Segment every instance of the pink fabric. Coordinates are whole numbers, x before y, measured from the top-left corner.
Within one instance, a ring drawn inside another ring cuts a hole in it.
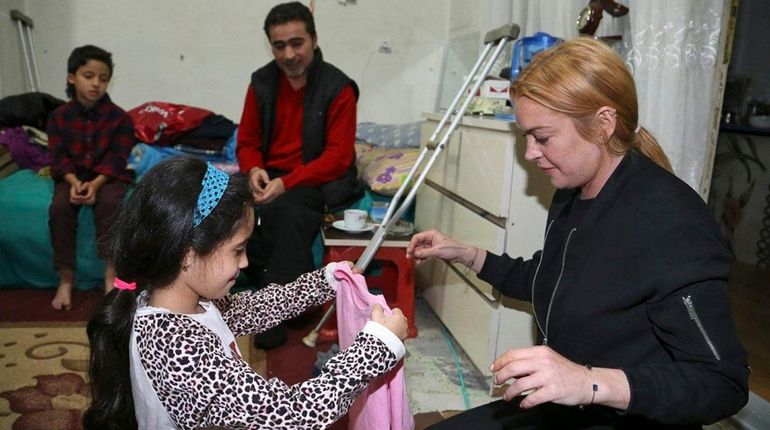
[[[414,430],[414,421],[407,397],[402,359],[390,373],[371,382],[365,391],[359,396],[351,407],[348,414],[349,430]],[[352,273],[347,264],[339,264],[334,274],[338,281],[336,297],[338,332],[340,348],[344,349],[351,345],[357,335],[368,321],[374,304],[379,303],[388,315],[391,311],[382,295],[369,294],[365,279],[362,275]]]

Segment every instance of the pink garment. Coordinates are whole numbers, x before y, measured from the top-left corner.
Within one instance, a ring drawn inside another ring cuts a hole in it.
[[[367,388],[362,392],[351,407],[348,414],[349,430],[414,430],[414,420],[409,405],[404,376],[403,359],[388,374],[371,382]],[[351,345],[357,335],[369,320],[374,304],[380,304],[388,316],[391,311],[382,295],[373,295],[369,293],[364,276],[352,273],[347,264],[338,264],[334,274],[338,281],[336,292],[337,319],[340,348],[344,349]]]

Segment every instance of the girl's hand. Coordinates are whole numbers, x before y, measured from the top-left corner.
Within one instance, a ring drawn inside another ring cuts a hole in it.
[[[391,315],[385,315],[384,311],[381,305],[375,304],[370,318],[373,321],[383,325],[396,335],[402,341],[406,339],[408,335],[408,321],[400,309],[396,308],[392,309]]]
[[[350,261],[341,261],[337,263],[340,264],[347,264],[353,273],[358,274],[362,274],[363,272],[364,271],[360,268],[356,267],[354,263]]]

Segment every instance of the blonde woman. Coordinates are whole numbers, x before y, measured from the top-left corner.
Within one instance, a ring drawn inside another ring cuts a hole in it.
[[[466,264],[504,295],[531,302],[538,335],[538,346],[507,351],[490,364],[497,383],[511,383],[502,400],[477,408],[435,425],[434,429],[573,428],[655,428],[698,429],[735,413],[747,402],[749,373],[746,354],[736,335],[727,295],[730,256],[714,219],[701,197],[673,174],[666,156],[652,135],[639,124],[637,99],[633,79],[620,58],[607,45],[589,38],[577,38],[538,54],[511,87],[518,125],[526,137],[526,159],[542,169],[556,189],[546,221],[544,247],[529,259],[501,256],[456,242],[434,230],[415,235],[406,252],[419,262],[432,257]]]

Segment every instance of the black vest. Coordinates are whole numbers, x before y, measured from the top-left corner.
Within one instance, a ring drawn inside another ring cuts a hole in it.
[[[355,82],[334,66],[323,61],[320,49],[316,49],[313,60],[309,67],[304,103],[302,142],[302,161],[307,163],[319,157],[324,150],[326,142],[326,124],[328,109],[344,87],[351,84],[357,100],[359,92]],[[281,72],[275,61],[272,61],[252,74],[251,83],[260,111],[260,121],[262,132],[262,153],[266,161],[272,140],[275,117],[275,108],[279,77]],[[352,158],[350,168],[339,178],[325,184],[321,185],[327,212],[335,212],[353,203],[363,196],[363,185],[358,181],[354,154]]]

